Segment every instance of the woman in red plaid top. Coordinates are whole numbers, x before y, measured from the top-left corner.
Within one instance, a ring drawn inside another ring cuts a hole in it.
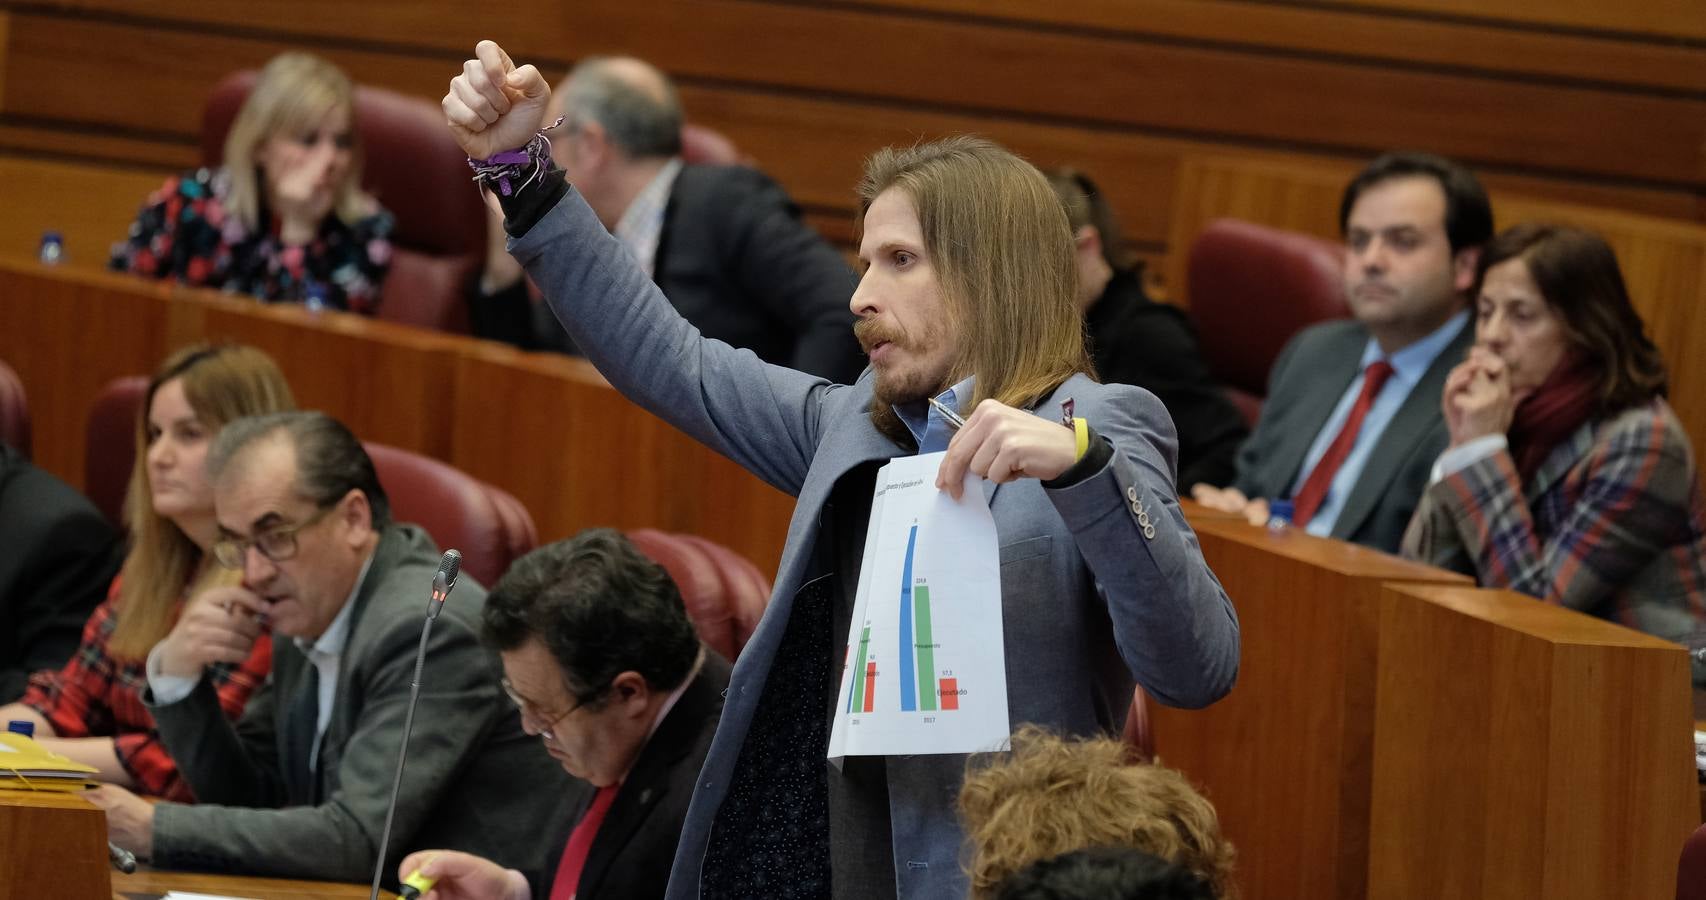
[[[1667,403],[1665,367],[1628,296],[1614,253],[1601,237],[1566,226],[1520,225],[1500,234],[1482,251],[1475,348],[1447,378],[1442,406],[1451,439],[1403,539],[1405,555],[1475,575],[1483,586],[1508,588],[1683,643],[1706,628],[1706,516],[1691,441]]]
[[[0,709],[0,718],[33,720],[38,740],[52,750],[99,769],[101,780],[173,800],[194,800],[160,742],[142,696],[146,688],[145,659],[152,647],[169,633],[186,598],[240,576],[218,566],[207,551],[216,537],[212,487],[202,462],[213,437],[224,423],[239,417],[293,409],[292,393],[274,361],[250,347],[197,345],[169,356],[150,383],[137,427],[137,452],[125,507],[131,547],[120,574],[84,629],[82,644],[62,670],[36,672],[22,701]],[[234,719],[270,670],[271,640],[263,636],[249,652],[208,669],[226,713]]]

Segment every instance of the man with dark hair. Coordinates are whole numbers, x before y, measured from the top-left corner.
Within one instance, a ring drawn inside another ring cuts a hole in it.
[[[1462,359],[1475,334],[1468,309],[1480,248],[1493,236],[1490,201],[1471,172],[1447,159],[1420,153],[1392,153],[1376,159],[1348,185],[1341,203],[1341,226],[1346,242],[1344,286],[1354,319],[1317,324],[1293,337],[1274,364],[1260,421],[1239,452],[1237,474],[1230,487],[1194,485],[1192,495],[1207,506],[1245,514],[1254,524],[1268,520],[1271,499],[1291,498],[1293,523],[1307,531],[1395,552],[1447,436],[1439,401],[1447,373]]]
[[[1009,718],[1075,733],[1118,732],[1135,683],[1171,706],[1205,706],[1230,691],[1238,666],[1238,626],[1230,601],[1207,565],[1174,495],[1176,438],[1164,407],[1143,389],[1091,380],[1075,298],[1071,235],[1060,203],[1036,167],[988,141],[963,137],[874,154],[861,187],[863,277],[850,303],[872,364],[852,385],[834,385],[707,339],[680,317],[555,169],[503,199],[512,249],[592,362],[625,396],[798,499],[771,600],[732,677],[724,712],[683,827],[668,896],[926,898],[964,896],[963,839],[952,802],[965,772],[963,753],[850,757],[833,767],[827,759],[831,719],[860,579],[879,469],[893,458],[931,452],[941,502],[986,501],[996,535],[1004,642],[977,652],[1002,653]],[[452,130],[470,157],[484,160],[526,145],[540,126],[551,91],[533,66],[516,67],[496,44],[482,41],[443,101]]]
[[[419,871],[462,900],[526,900],[530,897],[623,898],[662,898],[695,782],[714,734],[730,672],[729,664],[699,643],[674,581],[617,531],[596,529],[538,549],[516,561],[494,587],[483,615],[483,635],[502,655],[506,691],[522,713],[524,729],[541,737],[548,752],[569,772],[591,785],[561,804],[552,828],[554,852],[543,869],[524,873],[466,853],[427,850],[404,860],[399,875]]]
[[[563,126],[550,133],[552,154],[604,224],[638,260],[676,309],[705,335],[754,352],[763,360],[849,383],[864,366],[846,305],[856,280],[839,253],[800,220],[797,206],[772,179],[747,166],[687,164],[681,159],[683,112],[674,87],[661,71],[639,59],[593,57],[579,63],[556,91],[551,117],[565,116]],[[487,262],[469,309],[475,333],[528,348],[574,352],[574,346],[547,307],[530,301],[520,266],[505,252],[502,222],[494,218]]]
[[[1178,483],[1188,485],[1200,482],[1223,483],[1232,477],[1236,452],[1249,431],[1242,416],[1209,371],[1188,316],[1177,306],[1153,301],[1145,291],[1142,260],[1123,241],[1119,226],[1104,195],[1089,177],[1075,170],[1065,168],[1044,172],[1064,207],[1073,236],[1078,275],[1078,298],[1097,375],[1104,382],[1136,385],[1152,392],[1164,403],[1179,433]]]
[[[149,804],[113,787],[92,794],[107,811],[112,840],[160,866],[353,881],[366,881],[374,870],[399,750],[427,596],[440,559],[436,548],[421,528],[390,522],[387,499],[365,450],[345,426],[321,413],[291,412],[238,420],[223,427],[208,456],[220,536],[211,553],[220,564],[243,571],[242,588],[200,594],[148,658],[146,699],[167,748],[200,802]],[[548,847],[530,823],[544,819],[565,779],[526,734],[500,694],[498,659],[477,640],[484,589],[465,574],[434,624],[385,870],[416,846],[462,846],[517,866],[538,866]],[[211,663],[241,659],[267,622],[274,633],[272,672],[234,725],[221,709],[203,670]]]

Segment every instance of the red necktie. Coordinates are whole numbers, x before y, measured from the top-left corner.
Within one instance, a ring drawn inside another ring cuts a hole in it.
[[[595,836],[619,789],[619,785],[612,785],[598,789],[586,813],[572,831],[557,870],[549,900],[573,900],[576,894],[578,883]]]
[[[1377,360],[1365,369],[1363,386],[1344,425],[1315,466],[1294,499],[1293,524],[1298,527],[1304,527],[1318,510],[1341,466],[1355,444],[1362,424],[1375,398],[1395,369],[1386,360]]]

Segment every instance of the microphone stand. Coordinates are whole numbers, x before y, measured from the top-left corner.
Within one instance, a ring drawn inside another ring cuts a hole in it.
[[[434,576],[431,594],[417,652],[409,700],[400,744],[399,757],[378,852],[369,900],[378,900],[390,834],[393,824],[414,716],[421,684],[425,656],[432,627],[456,581],[461,561],[461,553],[453,549],[444,554],[438,571]]]

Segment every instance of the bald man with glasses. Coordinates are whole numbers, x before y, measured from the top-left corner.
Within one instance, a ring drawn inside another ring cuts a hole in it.
[[[200,803],[151,805],[117,788],[103,787],[93,799],[107,810],[110,839],[160,867],[365,882],[375,870],[428,595],[440,551],[420,528],[392,522],[385,492],[363,447],[344,426],[323,414],[295,412],[237,420],[220,431],[209,456],[219,534],[210,554],[218,563],[243,572],[241,585],[202,592],[147,659],[147,701],[163,741]],[[485,590],[465,575],[434,625],[385,867],[388,874],[408,851],[425,846],[457,846],[521,867],[542,865],[548,846],[528,823],[546,816],[568,783],[560,767],[522,731],[516,711],[502,697],[498,657],[478,640]],[[226,717],[204,672],[209,665],[237,656],[268,626],[274,634],[273,672],[234,724]]]

